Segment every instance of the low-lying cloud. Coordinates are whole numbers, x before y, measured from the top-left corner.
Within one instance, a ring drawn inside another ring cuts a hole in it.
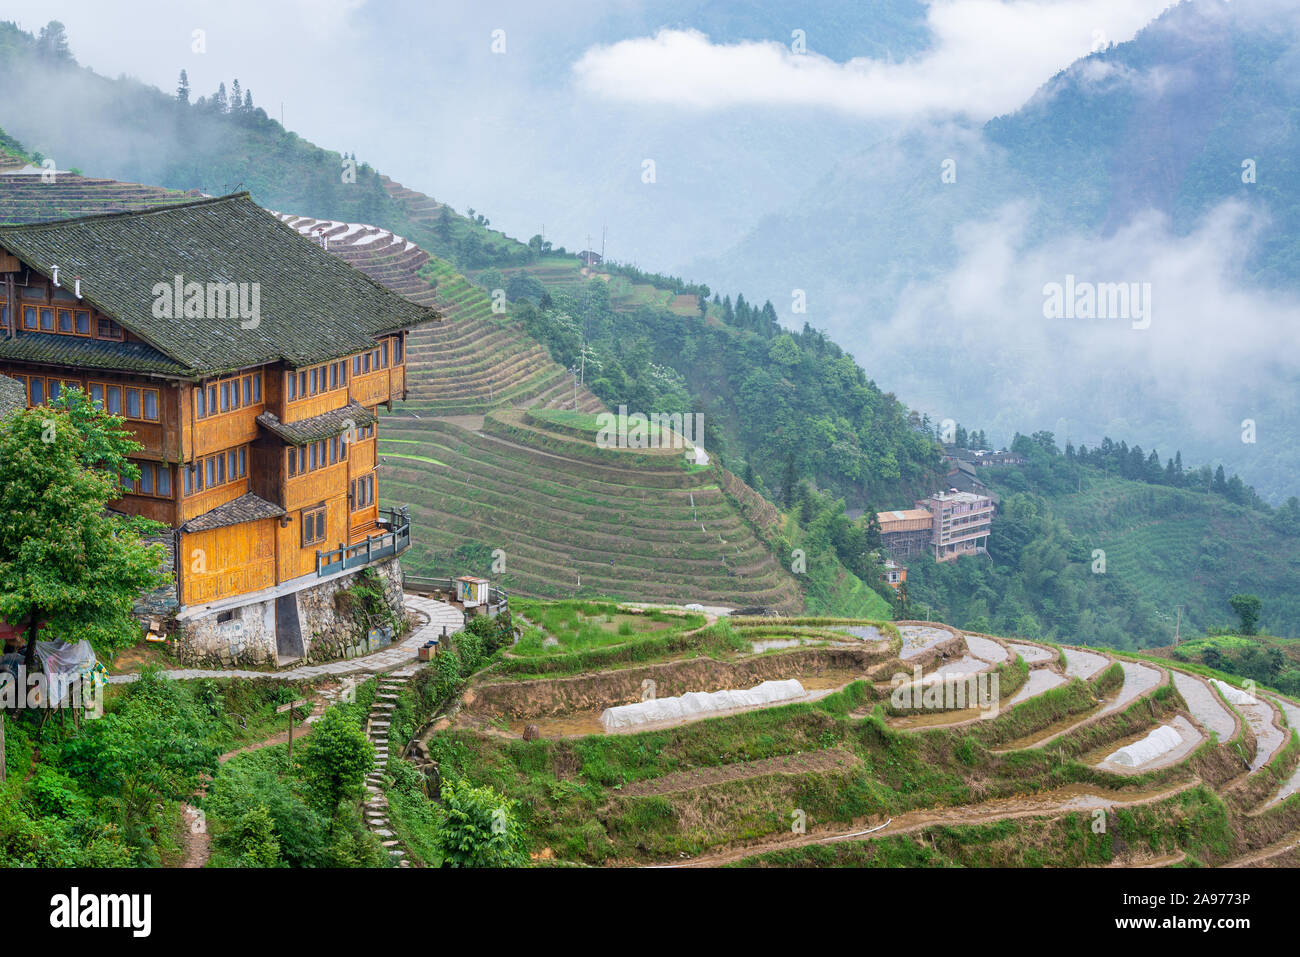
[[[1210,211],[1189,234],[1174,234],[1165,216],[1145,212],[1108,238],[1070,234],[1033,247],[1023,241],[1033,213],[1027,204],[1008,205],[989,221],[966,223],[955,232],[959,262],[942,280],[909,286],[890,320],[848,333],[845,344],[859,356],[869,355],[882,380],[917,406],[975,427],[1048,428],[1091,444],[1105,434],[1172,455],[1177,447],[1248,471],[1256,450],[1241,443],[1241,420],[1258,420],[1261,444],[1293,431],[1283,410],[1296,408],[1300,354],[1285,346],[1300,308],[1294,293],[1254,288],[1243,282],[1253,242],[1268,225],[1266,217],[1239,201],[1228,201]],[[1066,286],[1140,284],[1150,292],[1145,323],[1124,316],[1049,318],[1044,307],[1049,286]],[[918,362],[918,343],[936,344]]]
[[[816,53],[816,33],[806,36],[808,53],[795,52],[789,44],[770,40],[717,45],[699,31],[664,29],[652,35],[588,49],[572,68],[581,89],[609,100],[712,110],[739,107],[818,107],[862,117],[915,118],[922,115],[959,114],[981,119],[1015,110],[1055,73],[1095,49],[1127,40],[1173,3],[1169,0],[945,0],[930,4],[926,19],[933,43],[925,53],[900,63],[861,58],[839,63]]]

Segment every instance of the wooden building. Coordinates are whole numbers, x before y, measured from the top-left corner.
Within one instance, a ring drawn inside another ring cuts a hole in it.
[[[901,510],[878,511],[877,518],[881,532],[881,542],[891,557],[905,558],[924,552],[929,546],[933,537],[933,516],[929,510],[922,508]]]
[[[327,597],[366,565],[400,577],[395,557],[409,545],[409,523],[403,511],[385,513],[377,507],[376,410],[405,396],[406,332],[438,315],[402,298],[295,232],[241,193],[152,209],[0,228],[0,373],[21,382],[29,407],[44,404],[74,385],[119,417],[144,447],[134,460],[142,474],[113,507],[164,522],[173,530],[177,633],[186,656],[231,661],[279,661],[322,656],[309,645],[333,629]]]

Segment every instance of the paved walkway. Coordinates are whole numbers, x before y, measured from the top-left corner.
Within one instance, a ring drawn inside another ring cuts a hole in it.
[[[444,626],[449,635],[463,626],[464,618],[460,610],[444,602],[412,595],[405,595],[406,610],[424,614],[428,622],[394,645],[367,656],[276,671],[263,671],[236,669],[167,669],[162,672],[164,676],[180,680],[208,678],[262,678],[271,677],[289,680],[308,680],[327,675],[341,676],[355,674],[384,672],[414,661],[418,648],[432,638],[441,636]],[[108,684],[125,684],[139,679],[137,674],[108,676]]]

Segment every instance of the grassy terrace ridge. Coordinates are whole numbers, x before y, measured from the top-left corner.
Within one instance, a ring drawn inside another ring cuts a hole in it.
[[[407,363],[407,398],[400,415],[471,415],[521,404],[573,407],[573,381],[561,367],[507,315],[494,312],[490,293],[472,284],[451,265],[404,237],[400,242],[386,230],[373,229],[348,232],[347,225],[294,216],[292,225],[320,233],[330,240],[329,250],[401,295],[420,304],[436,307],[445,320],[416,330],[409,339]],[[595,412],[603,406],[585,387],[577,388],[578,408]],[[420,196],[398,186],[404,196]],[[428,199],[435,210],[442,207]]]
[[[428,750],[442,772],[490,786],[518,803],[533,856],[547,863],[601,865],[701,862],[761,866],[1072,866],[1171,860],[1216,866],[1269,846],[1300,827],[1300,794],[1265,807],[1300,763],[1300,734],[1295,733],[1261,770],[1246,775],[1241,756],[1254,746],[1254,736],[1244,720],[1231,740],[1216,742],[1208,735],[1186,756],[1165,766],[1124,775],[1095,767],[1097,757],[1189,711],[1169,679],[1112,713],[1097,714],[1097,702],[1119,691],[1125,679],[1115,660],[1087,680],[1075,678],[998,713],[993,719],[945,727],[892,728],[887,722],[888,691],[859,679],[822,698],[629,734],[547,734],[529,743],[467,720],[428,736]],[[820,617],[721,619],[707,627],[672,618],[639,628],[617,603],[529,602],[518,607],[531,624],[517,652],[500,659],[474,682],[484,692],[512,682],[591,685],[631,670],[626,687],[653,667],[708,668],[726,662],[801,662],[848,625],[873,625],[886,639],[885,669],[902,644],[892,623]],[[775,637],[804,638],[808,646],[753,654],[752,641]],[[1099,833],[1091,806],[1069,803],[1088,792],[1112,800]],[[1006,695],[1030,669],[1015,655],[1001,668]],[[821,835],[854,834],[890,820],[897,823],[884,833],[822,845]],[[793,808],[806,814],[808,838],[790,833]],[[1049,730],[1048,746],[1013,747]],[[536,694],[526,683],[509,700]],[[556,640],[544,654],[539,642],[548,636]]]
[[[681,450],[604,449],[569,432],[554,430],[544,416],[518,410],[499,410],[486,417],[481,434],[450,423],[387,418],[378,430],[382,498],[410,506],[421,535],[403,562],[413,574],[491,573],[492,550],[503,550],[506,571],[491,575],[514,593],[544,597],[604,597],[617,599],[798,609],[801,600],[797,581],[780,565],[722,489],[713,469],[687,470]]]
[[[128,211],[137,211],[194,200],[200,197],[198,190],[182,191],[61,172],[57,173],[53,182],[43,182],[40,175],[7,175],[5,169],[0,169],[0,224],[20,224]],[[4,165],[3,148],[0,144],[0,165]]]

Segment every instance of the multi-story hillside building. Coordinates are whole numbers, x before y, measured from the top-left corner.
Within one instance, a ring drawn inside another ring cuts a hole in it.
[[[134,459],[142,474],[113,507],[163,522],[172,529],[177,635],[184,656],[249,662],[327,657],[340,629],[331,597],[364,566],[375,566],[386,578],[390,602],[400,607],[400,569],[395,557],[409,545],[409,523],[402,512],[380,512],[376,484],[376,409],[404,396],[407,330],[438,314],[401,298],[276,220],[244,193],[154,209],[0,228],[0,372],[23,384],[28,406],[40,406],[74,385],[117,416],[144,447]]]
[[[948,561],[962,556],[986,551],[995,506],[991,497],[972,492],[951,490],[943,493],[935,493],[928,498],[917,502],[918,507],[926,508],[932,516],[931,550],[937,561]]]
[[[880,526],[882,544],[893,558],[904,558],[929,550],[937,561],[948,561],[965,555],[985,552],[996,503],[991,493],[985,494],[951,488],[948,492],[936,493],[925,499],[917,501],[914,509],[877,512],[877,520]]]

